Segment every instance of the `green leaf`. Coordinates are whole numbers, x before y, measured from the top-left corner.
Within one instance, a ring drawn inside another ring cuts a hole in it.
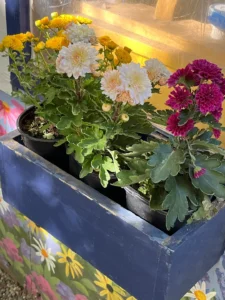
[[[82,164],[84,161],[84,156],[82,152],[82,148],[78,147],[80,146],[74,145],[75,156],[75,160],[76,160],[80,163]]]
[[[185,218],[188,213],[188,198],[195,199],[195,191],[194,189],[187,179],[183,176],[178,176],[176,177],[169,177],[166,182],[165,187],[165,188],[168,193],[168,194],[163,202],[163,208],[167,210],[168,208],[168,211],[166,219],[166,226],[169,231],[174,225],[177,219],[181,222],[185,220]],[[195,202],[198,200],[194,200]]]
[[[208,152],[216,154],[218,153],[224,156],[225,156],[225,149],[223,149],[219,147],[218,146],[205,141],[201,141],[195,140],[197,141],[194,141],[191,145],[193,149],[200,151],[210,151]]]
[[[120,171],[120,167],[117,158],[118,160],[118,155],[116,151],[112,151],[109,150],[107,151],[111,154],[113,162],[115,173],[118,173]]]
[[[90,157],[86,157],[83,163],[81,172],[80,173],[80,178],[83,178],[88,175],[88,174],[93,172],[93,168],[91,164],[93,157],[94,156],[88,156]]]
[[[185,161],[185,157],[186,153],[181,149],[173,150],[171,146],[162,144],[152,151],[155,153],[150,157],[148,164],[153,168],[150,173],[150,177],[154,183],[158,183],[162,181],[164,181],[170,176],[175,176],[179,173],[181,168],[180,165],[184,163]]]
[[[198,178],[194,178],[193,169],[194,168],[189,168],[189,174],[191,178],[193,185],[204,193],[208,195],[214,195],[219,198],[225,198],[225,175],[220,171],[224,168],[223,164],[221,167],[221,163],[220,161],[213,158],[209,158],[206,156],[202,155],[198,155],[197,157],[196,155],[196,165],[200,167],[205,168],[206,170],[205,174],[201,176]]]
[[[54,87],[50,88],[49,88],[45,94],[45,100],[46,98],[45,103],[46,104],[47,104],[51,103],[54,98],[55,98],[56,92]]]
[[[192,118],[194,114],[194,112],[190,110],[189,110],[185,109],[187,110],[182,110],[179,116],[179,126],[182,126],[186,124],[188,120]]]
[[[94,168],[92,169],[99,169],[99,168],[103,161],[102,155],[100,154],[96,154],[98,155],[95,155],[91,163],[92,167]]]
[[[150,204],[150,208],[154,210],[163,210],[162,206],[163,202],[164,201],[167,194],[164,188],[160,186],[156,186],[153,190],[151,194]]]
[[[59,130],[63,130],[71,127],[71,119],[70,121],[67,117],[63,116],[64,117],[61,117],[59,122],[56,124],[56,126]]]
[[[71,134],[67,136],[67,141],[72,144],[77,144],[79,142],[79,138],[78,135],[74,134]]]
[[[58,147],[65,143],[66,141],[67,143],[67,139],[65,138],[63,139],[62,139],[58,141],[54,144],[54,147]]]
[[[88,289],[94,292],[97,292],[97,290],[95,286],[90,280],[86,278],[82,278],[81,281],[82,284]]]
[[[79,104],[72,104],[72,114],[75,116],[79,114],[81,110]]]
[[[84,295],[88,297],[89,295],[88,291],[85,286],[81,283],[77,281],[73,281],[73,283],[76,289]]]
[[[82,114],[81,114],[74,116],[71,120],[72,122],[76,127],[80,127],[82,125],[82,121],[83,117]]]
[[[225,177],[225,162],[224,160],[218,168],[216,168],[216,171],[224,175]]]
[[[158,145],[158,143],[152,141],[150,142],[146,142],[142,141],[141,143],[132,145],[131,147],[127,147],[127,150],[131,153],[127,153],[123,156],[129,156],[127,157],[134,156],[139,156],[143,154],[152,153],[154,149],[155,150]]]
[[[107,170],[111,172],[115,172],[115,169],[114,164],[111,158],[107,156],[106,155],[103,159],[103,161],[102,165],[104,165],[104,166]]]
[[[99,176],[101,184],[104,188],[106,188],[110,179],[110,177],[109,172],[108,172],[106,167],[103,165],[101,165],[99,173]]]
[[[98,141],[98,139],[94,137],[89,137],[91,138],[86,138],[80,141],[78,145],[79,147],[84,148],[89,148],[89,147],[93,148],[97,145]]]

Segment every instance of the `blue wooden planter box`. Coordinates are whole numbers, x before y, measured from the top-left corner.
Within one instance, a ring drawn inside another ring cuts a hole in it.
[[[76,252],[95,267],[122,287],[139,300],[179,300],[218,260],[224,251],[225,239],[225,207],[210,221],[187,225],[171,236],[167,235],[78,180],[74,178],[29,150],[13,139],[19,134],[15,131],[2,138],[0,145],[1,175],[3,195],[5,200]]]

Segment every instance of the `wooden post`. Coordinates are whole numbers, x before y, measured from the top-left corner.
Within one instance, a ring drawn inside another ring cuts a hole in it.
[[[155,19],[161,20],[164,21],[171,21],[173,18],[174,13],[176,5],[178,1],[179,0],[158,0],[155,11],[155,16],[154,14]]]

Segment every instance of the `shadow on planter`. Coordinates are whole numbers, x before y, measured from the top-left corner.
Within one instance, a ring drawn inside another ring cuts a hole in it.
[[[82,179],[78,178],[81,170],[81,165],[74,159],[73,155],[69,155],[69,173],[75,177],[76,178],[81,180],[88,185],[98,191],[102,194],[108,197],[124,207],[126,207],[126,194],[123,188],[115,187],[111,185],[110,184],[114,184],[117,180],[116,176],[114,174],[110,174],[110,179],[109,184],[106,189],[101,185],[98,173],[96,172],[89,174]]]

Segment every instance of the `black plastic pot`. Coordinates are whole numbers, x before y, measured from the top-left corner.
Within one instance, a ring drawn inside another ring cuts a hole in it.
[[[28,132],[24,130],[25,124],[30,120],[34,119],[35,115],[35,107],[31,107],[27,109],[18,117],[17,122],[17,128],[21,135],[21,138],[24,145],[29,149],[53,163],[61,168],[65,170],[68,170],[68,158],[66,154],[66,150],[64,145],[58,147],[54,147],[54,144],[59,140],[57,139],[53,139],[49,140],[42,138],[38,138],[31,136]]]
[[[165,211],[156,211],[151,209],[149,205],[149,201],[145,198],[133,188],[131,187],[125,187],[126,195],[126,204],[128,209],[140,217],[156,227],[166,233],[170,235],[176,232],[177,231],[186,224],[186,220],[183,222],[176,221],[174,228],[173,228],[169,231],[167,230],[166,225],[166,218],[167,212]]]
[[[99,178],[99,174],[96,172],[92,172],[94,173],[89,174],[83,178],[81,180],[88,185],[98,191],[102,194],[108,197],[118,203],[125,208],[126,204],[126,195],[124,189],[110,185],[117,181],[117,179],[115,175],[114,174],[110,174],[111,180],[110,178],[109,185],[105,188],[102,186]],[[81,165],[75,160],[73,155],[69,155],[69,173],[80,180],[79,176],[81,169]]]

